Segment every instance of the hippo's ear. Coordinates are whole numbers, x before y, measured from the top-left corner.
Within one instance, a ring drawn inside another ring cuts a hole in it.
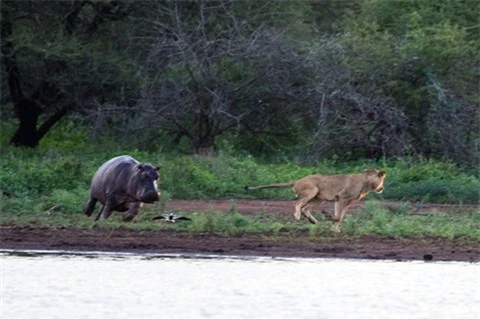
[[[380,171],[378,174],[378,175],[380,178],[386,176],[386,171]]]
[[[154,169],[157,171],[161,170],[160,169],[160,167],[158,166]]]

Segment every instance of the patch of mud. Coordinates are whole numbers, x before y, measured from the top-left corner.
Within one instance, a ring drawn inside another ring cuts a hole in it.
[[[229,236],[223,236],[212,233],[203,233],[195,234],[171,230],[145,231],[122,229],[107,230],[103,229],[50,228],[42,227],[9,225],[0,227],[0,249],[20,249],[93,251],[177,254],[203,254],[280,257],[338,258],[385,259],[396,260],[457,261],[480,262],[480,244],[473,242],[468,242],[458,239],[451,240],[438,238],[402,238],[398,239],[372,235],[352,238],[341,234],[327,233],[324,238],[318,237],[312,238],[308,233],[254,234],[244,234]],[[228,211],[234,206],[237,211],[243,214],[252,214],[262,210],[266,213],[293,213],[293,201],[242,200],[226,201],[211,200],[205,201],[193,200],[195,201],[171,201],[166,204],[166,211]],[[419,208],[411,205],[411,213],[445,212],[455,210],[452,206],[428,204]],[[364,209],[364,201],[356,204],[351,210]],[[400,203],[381,203],[395,208]],[[329,210],[334,208],[324,205],[323,209]]]

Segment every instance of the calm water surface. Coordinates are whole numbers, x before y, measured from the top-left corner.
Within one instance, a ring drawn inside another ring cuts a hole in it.
[[[44,318],[276,318],[466,318],[480,319],[480,264],[464,263],[440,263],[315,259],[230,258],[218,258],[203,256],[173,256],[88,253],[84,255],[56,255],[46,254],[34,255],[30,252],[20,256],[5,252],[0,254],[1,278],[1,319]]]

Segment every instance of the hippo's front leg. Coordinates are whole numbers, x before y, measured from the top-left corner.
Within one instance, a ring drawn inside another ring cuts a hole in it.
[[[128,207],[128,211],[126,211],[123,215],[123,221],[129,221],[133,220],[133,218],[139,214],[140,210],[140,209],[143,205],[143,203],[141,202],[132,202],[125,205]]]

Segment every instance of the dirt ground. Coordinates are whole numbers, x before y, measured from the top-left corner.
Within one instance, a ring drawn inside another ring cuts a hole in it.
[[[308,233],[300,234],[244,234],[229,236],[207,233],[195,234],[171,230],[147,231],[120,229],[109,230],[101,229],[50,228],[29,226],[0,226],[0,249],[27,249],[124,252],[173,254],[195,254],[284,257],[335,258],[387,259],[401,261],[414,260],[437,261],[457,261],[480,262],[480,244],[473,242],[468,243],[463,240],[447,240],[439,238],[406,238],[396,239],[373,235],[354,237],[331,233],[330,237],[320,240],[312,240]],[[186,214],[190,211],[227,211],[234,205],[238,212],[245,214],[252,214],[262,210],[266,213],[292,214],[293,201],[245,200],[220,200],[198,201],[183,200],[167,202],[166,211],[181,211]],[[411,204],[409,213],[442,213],[467,209],[468,207],[453,207],[449,205]],[[364,202],[359,202],[350,211],[360,210],[364,208]],[[390,202],[382,204],[393,207],[400,205],[399,203]],[[321,209],[332,210],[332,206],[326,205]]]

